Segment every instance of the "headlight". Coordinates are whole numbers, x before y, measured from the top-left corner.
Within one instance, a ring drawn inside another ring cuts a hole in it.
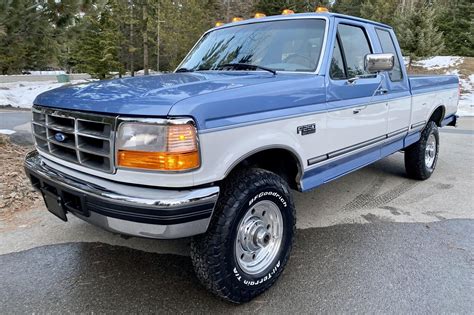
[[[194,169],[200,167],[200,161],[198,144],[195,126],[191,123],[181,124],[159,124],[135,122],[125,122],[120,125],[117,137],[117,166],[120,167],[168,171],[181,171]]]

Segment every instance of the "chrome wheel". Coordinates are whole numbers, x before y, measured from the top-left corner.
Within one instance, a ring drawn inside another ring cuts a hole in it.
[[[437,147],[436,138],[434,134],[430,134],[426,143],[425,154],[425,163],[426,167],[430,169],[433,168],[436,156]]]
[[[253,275],[259,274],[263,272],[271,265],[278,254],[281,246],[283,234],[283,220],[281,212],[279,208],[274,202],[267,200],[263,200],[258,202],[251,208],[247,212],[241,220],[237,230],[237,237],[235,243],[235,254],[239,266],[245,273]]]

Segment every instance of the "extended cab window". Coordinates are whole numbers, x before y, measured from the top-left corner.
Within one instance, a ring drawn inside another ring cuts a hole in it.
[[[336,44],[331,64],[331,77],[334,79],[347,79],[359,76],[363,76],[368,74],[364,68],[364,60],[366,55],[371,53],[371,49],[367,37],[363,28],[344,24],[339,24],[338,28]],[[333,75],[333,69],[337,69],[342,62],[345,68],[344,70],[345,76],[341,77],[340,72]]]
[[[325,21],[321,19],[300,19],[296,20],[286,20],[238,25],[215,30],[206,34],[180,66],[192,71],[219,70],[222,65],[232,63],[244,63],[267,67],[275,70],[311,72],[315,71],[319,62],[323,40],[325,35]]]
[[[402,80],[403,76],[399,59],[392,39],[390,34],[387,30],[376,29],[376,32],[382,47],[383,52],[386,53],[391,53],[395,55],[395,62],[393,70],[389,73],[390,79],[393,81],[398,81]]]

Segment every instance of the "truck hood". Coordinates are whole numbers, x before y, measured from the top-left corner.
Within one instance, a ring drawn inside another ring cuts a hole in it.
[[[164,116],[168,115],[173,105],[186,99],[201,95],[218,92],[288,79],[286,75],[273,75],[269,73],[259,72],[197,72],[193,73],[176,73],[153,76],[147,76],[101,81],[65,86],[40,94],[35,100],[33,104],[71,110],[79,110],[100,113],[145,116]]]

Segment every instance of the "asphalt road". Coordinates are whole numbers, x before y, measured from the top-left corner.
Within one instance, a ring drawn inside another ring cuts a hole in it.
[[[13,221],[0,221],[0,313],[120,312],[239,313],[244,312],[279,313],[473,313],[474,304],[474,119],[462,119],[458,129],[444,129],[441,134],[441,153],[436,172],[429,181],[419,182],[404,177],[403,155],[399,153],[308,193],[295,195],[298,220],[295,247],[289,264],[282,277],[272,289],[248,304],[237,306],[216,299],[201,287],[193,274],[188,252],[189,239],[173,241],[157,241],[134,238],[126,239],[103,231],[73,218],[67,223],[63,223],[48,213],[40,203],[17,213]],[[12,130],[24,130],[25,127],[12,126]]]

